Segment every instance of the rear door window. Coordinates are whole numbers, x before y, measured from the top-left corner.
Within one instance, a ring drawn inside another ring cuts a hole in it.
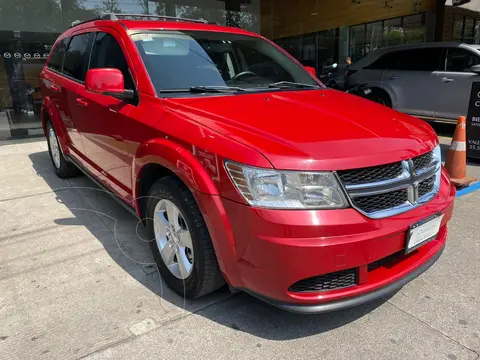
[[[90,54],[93,42],[94,33],[85,33],[73,37],[67,49],[65,56],[63,68],[63,73],[72,78],[81,82],[85,81],[85,76],[88,69]]]
[[[398,70],[415,71],[431,71],[429,72],[437,71],[441,68],[442,50],[441,48],[420,48],[416,49],[411,49],[402,51],[398,53]]]
[[[57,43],[47,64],[47,68],[48,68],[55,71],[61,72],[66,49],[70,38],[64,38]]]
[[[465,49],[459,48],[447,48],[447,55],[446,70],[453,72],[470,72],[470,69],[472,66],[480,64],[480,58],[475,54]]]
[[[394,70],[417,71],[436,71],[440,69],[441,64],[442,52],[442,48],[420,48],[418,49],[410,49],[391,52],[382,56],[366,68],[369,69]]]
[[[400,52],[393,52],[391,53],[387,53],[381,56],[375,61],[370,65],[366,67],[366,69],[379,70],[384,70],[388,69],[392,70],[397,69],[397,61],[398,53]]]

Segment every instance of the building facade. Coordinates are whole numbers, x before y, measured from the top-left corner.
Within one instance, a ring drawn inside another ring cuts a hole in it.
[[[41,134],[40,117],[41,96],[39,92],[39,74],[57,36],[71,25],[73,21],[93,18],[102,12],[145,14],[173,16],[206,20],[224,25],[237,26],[263,35],[273,40],[306,65],[313,66],[319,71],[325,66],[335,62],[342,63],[347,55],[355,61],[376,48],[398,44],[439,40],[480,43],[480,0],[463,1],[415,0],[17,0],[0,0],[0,139],[21,137]]]

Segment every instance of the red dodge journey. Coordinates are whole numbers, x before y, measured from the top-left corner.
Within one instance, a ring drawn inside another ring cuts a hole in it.
[[[137,214],[146,227],[155,261],[165,282],[177,293],[193,299],[211,293],[226,283],[233,289],[243,290],[285,310],[302,313],[318,313],[362,304],[397,290],[431,266],[444,249],[455,192],[442,165],[438,137],[427,123],[359,97],[326,88],[314,75],[274,43],[258,35],[240,29],[207,24],[202,21],[162,17],[104,14],[99,18],[74,25],[59,37],[41,74],[43,124],[55,173],[61,177],[74,176],[81,170]]]

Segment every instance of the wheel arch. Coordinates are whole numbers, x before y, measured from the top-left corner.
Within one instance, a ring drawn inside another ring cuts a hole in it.
[[[218,189],[211,178],[192,152],[168,139],[163,138],[151,139],[138,148],[132,165],[133,189],[133,197],[137,213],[142,219],[145,202],[145,197],[153,183],[163,176],[174,175],[182,181],[195,196],[196,191],[212,195],[218,195]]]
[[[386,94],[389,98],[392,108],[395,108],[395,104],[397,103],[397,96],[394,90],[394,89],[389,86],[384,85],[386,84],[374,83],[376,84],[366,85],[373,91],[377,91]]]
[[[65,128],[61,120],[61,117],[53,102],[49,97],[45,97],[42,102],[41,117],[42,128],[46,137],[47,135],[47,123],[51,122],[54,128],[61,147],[62,152],[65,154],[69,154],[68,147],[68,136]]]
[[[225,215],[226,211],[221,200],[217,186],[209,175],[191,151],[176,143],[164,138],[156,138],[148,141],[140,146],[137,151],[132,166],[133,199],[137,215],[144,221],[144,210],[149,189],[158,179],[164,176],[175,176],[183,182],[192,193],[203,216],[210,234],[220,268],[228,283],[239,284],[240,280],[236,271],[236,250],[235,241],[229,220]]]
[[[136,193],[134,199],[135,199],[136,209],[137,213],[144,223],[145,211],[147,203],[147,197],[150,190],[154,183],[158,180],[166,176],[174,176],[178,178],[173,171],[162,165],[155,162],[145,164],[142,168],[141,168],[135,183],[136,185]]]

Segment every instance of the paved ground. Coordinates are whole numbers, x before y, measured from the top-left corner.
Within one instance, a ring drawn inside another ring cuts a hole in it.
[[[0,359],[174,359],[292,359],[304,358],[329,359],[478,359],[480,350],[480,294],[478,220],[480,216],[480,191],[458,198],[447,247],[437,264],[391,298],[350,310],[319,316],[303,316],[282,312],[245,294],[231,295],[225,290],[196,302],[185,302],[162,284],[135,218],[83,177],[66,181],[56,178],[52,171],[45,142],[29,142],[0,145]],[[480,175],[480,168],[471,167],[469,171]]]

